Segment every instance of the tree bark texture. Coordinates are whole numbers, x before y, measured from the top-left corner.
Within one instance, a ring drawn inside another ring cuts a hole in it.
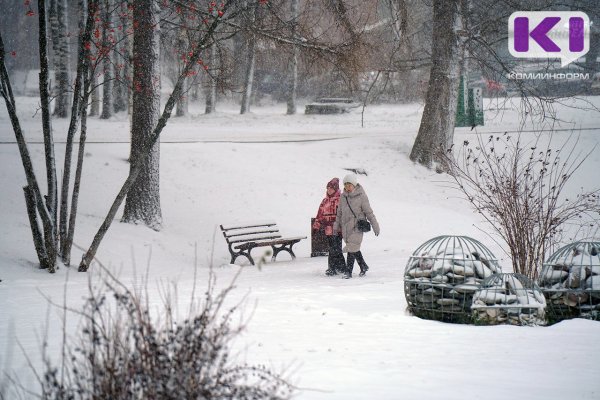
[[[119,23],[122,29],[117,31],[119,38],[118,40],[117,63],[118,68],[115,69],[115,76],[116,94],[114,102],[114,112],[128,111],[129,105],[129,68],[131,60],[130,43],[132,38],[129,32],[130,27],[128,6],[127,2],[122,2],[117,8]]]
[[[69,202],[68,202],[71,173],[71,166],[73,146],[73,141],[82,109],[87,116],[87,102],[89,98],[90,77],[90,70],[89,53],[85,48],[85,44],[91,40],[91,32],[94,25],[94,12],[97,8],[98,4],[98,0],[90,0],[90,6],[91,12],[87,13],[87,1],[83,0],[79,0],[80,11],[83,15],[87,15],[84,21],[84,27],[80,36],[78,49],[77,70],[73,95],[70,124],[68,129],[65,150],[65,155],[63,171],[63,178],[61,188],[61,201],[59,227],[59,233],[61,248],[61,256],[65,264],[69,265],[72,239],[70,241],[67,233],[74,230],[74,226],[68,225],[67,220],[69,212]],[[72,204],[71,217],[76,211],[76,204]],[[79,191],[79,184],[74,189],[73,197],[76,198],[75,191]],[[80,152],[83,144],[80,138]],[[81,169],[78,163],[78,169]]]
[[[71,250],[74,237],[75,228],[81,182],[82,173],[85,150],[85,145],[87,133],[87,109],[83,106],[81,109],[81,124],[78,153],[77,164],[71,202],[71,211],[69,217],[68,230],[64,245],[65,251],[63,257],[64,264],[68,266],[70,265]],[[90,83],[88,78],[86,78],[85,91],[89,90]]]
[[[127,195],[122,222],[142,223],[156,230],[160,229],[162,222],[159,185],[159,165],[160,145],[158,139],[153,145],[147,157],[139,157],[146,143],[151,136],[159,118],[160,94],[159,36],[158,9],[154,3],[143,0],[133,0],[133,6],[134,24],[135,28],[133,50],[134,67],[131,160],[130,174],[135,167],[137,163],[141,163],[141,171]],[[183,93],[180,89],[179,96]]]
[[[52,38],[56,42],[53,47],[55,51],[53,61],[55,72],[55,88],[54,92],[55,98],[54,116],[58,118],[67,118],[70,96],[70,73],[69,69],[70,63],[70,46],[68,34],[69,30],[68,23],[68,15],[67,0],[53,0],[53,7],[55,13],[54,22],[51,27],[53,31]]]
[[[181,117],[188,115],[189,105],[189,94],[190,86],[189,84],[190,78],[186,78],[184,82],[184,88],[182,94],[177,102],[176,111],[176,116]]]
[[[111,118],[114,112],[114,98],[115,94],[113,90],[114,71],[113,66],[116,55],[113,42],[114,40],[114,33],[109,32],[113,27],[113,19],[114,5],[113,0],[103,0],[102,11],[102,19],[104,24],[102,31],[102,46],[105,52],[103,56],[103,79],[102,90],[103,94],[102,101],[102,113],[100,116],[101,119],[107,119]]]
[[[453,138],[460,71],[461,46],[456,32],[457,25],[460,21],[460,6],[461,0],[434,0],[433,9],[432,64],[426,97],[426,101],[418,133],[410,155],[411,160],[430,168],[441,165],[436,153],[450,147],[453,142]]]
[[[97,76],[96,75],[95,68],[92,78],[91,92],[90,95],[91,96],[89,116],[98,116],[100,112],[100,95]]]
[[[296,103],[298,80],[298,68],[299,48],[297,44],[294,43],[289,66],[288,87],[287,112],[288,115],[296,114],[297,110]],[[292,26],[292,33],[294,40],[297,40],[297,28],[299,13],[299,0],[292,0],[291,4]]]
[[[31,229],[33,241],[40,265],[40,268],[44,269],[48,268],[50,264],[48,259],[43,237],[39,227],[37,216],[36,203],[34,191],[28,186],[23,187],[26,207]]]
[[[186,78],[184,82],[184,86],[182,95],[178,98],[177,102],[176,111],[176,116],[180,117],[188,115],[189,107],[189,100],[190,78]],[[187,30],[181,27],[177,38],[177,47],[180,52],[187,52],[189,45],[187,38]],[[186,26],[186,13],[182,12],[180,14],[179,21],[182,27]]]
[[[208,82],[208,88],[205,101],[205,113],[209,114],[216,111],[217,91],[217,76],[214,74],[207,74]],[[209,65],[216,71],[218,66],[217,65],[218,60],[217,55],[217,45],[214,41],[210,47],[209,54]]]
[[[256,60],[256,34],[252,31],[248,33],[246,54],[247,54],[245,74],[244,79],[243,94],[240,115],[250,111],[250,106],[253,88],[254,76]],[[253,25],[256,20],[257,6],[254,4],[249,10],[249,25]]]
[[[44,0],[38,0],[38,7],[39,39],[39,52],[40,64],[39,85],[40,99],[42,115],[42,127],[44,143],[48,193],[46,197],[46,207],[50,216],[50,221],[44,224],[44,230],[45,242],[49,264],[49,271],[54,273],[57,253],[57,234],[56,230],[57,220],[57,187],[56,166],[53,137],[51,126],[48,81],[49,69],[47,49],[46,5]]]
[[[31,224],[33,238],[41,268],[47,268],[52,272],[54,267],[49,258],[49,254],[44,243],[40,244],[41,238],[41,234],[37,225],[36,208],[41,218],[45,233],[47,227],[52,225],[52,219],[41,193],[33,167],[31,157],[20,124],[17,114],[14,96],[5,63],[5,54],[4,45],[0,31],[0,93],[4,99],[7,110],[15,136],[18,147],[28,186],[24,188],[26,204]]]

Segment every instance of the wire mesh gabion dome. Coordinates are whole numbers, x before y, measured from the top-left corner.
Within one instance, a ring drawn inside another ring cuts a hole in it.
[[[404,281],[405,295],[409,310],[414,315],[422,318],[457,323],[468,323],[472,322],[471,309],[473,295],[480,287],[484,279],[502,271],[490,250],[477,240],[464,236],[438,236],[427,241],[417,248],[409,259],[404,274]]]
[[[600,320],[600,241],[577,241],[561,248],[551,255],[544,264],[538,279],[538,283],[547,299],[547,314],[551,322],[556,322],[566,319],[577,317]]]
[[[543,292],[536,283],[524,275],[515,273],[501,273],[490,276],[483,281],[481,288],[474,293],[472,305],[473,319],[475,323],[491,325],[501,324],[524,325],[546,325],[545,312],[546,302]]]

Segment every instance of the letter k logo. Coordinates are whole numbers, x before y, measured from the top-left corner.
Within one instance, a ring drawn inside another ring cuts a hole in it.
[[[529,18],[525,17],[519,17],[514,19],[514,47],[517,52],[525,52],[529,51],[529,36],[546,52],[559,52],[562,50],[547,36],[548,32],[562,19],[559,17],[546,17],[529,33]]]

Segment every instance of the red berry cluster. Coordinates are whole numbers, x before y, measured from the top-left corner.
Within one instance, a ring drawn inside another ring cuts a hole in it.
[[[214,0],[209,3],[208,12],[209,14],[216,18],[222,17],[224,13],[223,8],[224,10],[224,3],[217,4]]]

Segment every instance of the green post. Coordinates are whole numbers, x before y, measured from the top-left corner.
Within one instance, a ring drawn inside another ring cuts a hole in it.
[[[463,75],[460,79],[456,117],[456,127],[471,127],[479,125],[484,126],[483,111],[483,103],[482,88],[468,88]]]

